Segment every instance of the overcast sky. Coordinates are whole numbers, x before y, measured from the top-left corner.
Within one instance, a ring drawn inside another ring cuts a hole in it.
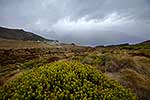
[[[78,44],[85,45],[94,45],[111,44],[115,44],[128,42],[133,43],[141,41],[150,39],[150,0],[0,0],[0,26],[3,26],[11,28],[21,28],[28,31],[34,32],[44,37],[52,39],[56,39],[62,42],[70,42],[70,43],[74,42]]]

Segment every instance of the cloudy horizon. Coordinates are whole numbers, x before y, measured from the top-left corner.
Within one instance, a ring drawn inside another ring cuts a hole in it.
[[[0,26],[12,28],[19,28],[36,33],[41,36],[51,39],[56,39],[62,42],[72,43],[73,42],[82,45],[104,45],[111,44],[130,43],[134,43],[150,39],[150,0],[111,0],[54,0],[0,0]]]

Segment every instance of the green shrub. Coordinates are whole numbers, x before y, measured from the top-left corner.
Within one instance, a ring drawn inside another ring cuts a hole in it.
[[[105,54],[98,56],[98,58],[96,60],[100,66],[105,66],[105,63],[110,59],[109,55]]]
[[[32,59],[34,60],[29,60],[29,61],[22,64],[21,67],[24,69],[29,69],[41,66],[42,65],[48,63],[47,59]]]
[[[29,70],[31,71],[26,72],[14,80],[8,83],[0,89],[0,99],[2,99],[7,100],[5,99],[21,100],[25,99],[30,100],[34,100],[36,99],[41,100],[46,99],[44,100],[51,99],[56,99],[73,100],[77,99],[77,100],[81,99],[81,100],[85,99],[106,100],[135,100],[136,98],[131,92],[131,91],[125,88],[115,81],[109,80],[110,79],[94,68],[93,67],[76,62],[55,62],[35,69]]]
[[[145,49],[150,49],[150,44],[134,44],[136,45],[132,45],[120,47],[122,49],[134,50]]]
[[[105,54],[99,55],[100,56],[92,54],[87,56],[82,60],[83,65],[84,64],[88,64],[94,66],[105,66],[105,63],[108,58],[109,57]]]
[[[78,61],[79,62],[83,60],[85,58],[82,56],[74,56],[69,60],[74,61]]]
[[[83,56],[79,55],[81,56],[74,56],[68,60],[73,61],[77,61],[82,63],[83,64],[88,64],[94,66],[105,66],[106,61],[110,59],[108,58],[110,58],[108,53],[102,54],[99,55],[95,53],[90,53],[92,54],[89,54],[85,56],[81,55]]]
[[[89,64],[90,65],[94,64],[94,59],[91,58],[87,56],[87,57],[84,58],[81,62],[81,63],[85,64]]]

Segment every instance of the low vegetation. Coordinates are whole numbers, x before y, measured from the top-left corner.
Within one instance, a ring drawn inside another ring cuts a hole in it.
[[[132,94],[130,90],[121,86],[118,82],[111,80],[99,71],[92,67],[88,65],[84,65],[76,62],[55,62],[57,63],[53,63],[46,65],[40,67],[26,72],[12,81],[11,81],[2,87],[0,91],[0,99],[20,99],[18,100],[27,99],[29,100],[34,99],[65,99],[63,100],[69,99],[73,99],[71,100],[78,99],[83,99],[110,100],[136,100],[136,97]]]
[[[15,79],[15,78],[18,74],[31,69],[37,69],[41,66],[44,66],[50,63],[57,61],[77,61],[83,64],[90,65],[93,67],[106,74],[112,79],[117,81],[124,86],[129,88],[135,93],[138,98],[138,100],[150,100],[150,80],[150,48],[150,44],[148,43],[144,44],[126,45],[121,46],[101,47],[91,48],[93,47],[85,47],[68,44],[51,44],[44,48],[32,47],[34,48],[15,48],[15,49],[12,47],[8,49],[0,49],[0,85],[3,86],[8,82],[11,80]],[[13,46],[15,45],[10,45]]]

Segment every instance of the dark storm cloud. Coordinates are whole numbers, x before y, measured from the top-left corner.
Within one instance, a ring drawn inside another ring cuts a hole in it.
[[[0,0],[0,26],[4,26],[14,28],[22,28],[31,31],[36,32],[41,35],[49,38],[53,38],[58,39],[64,42],[75,42],[84,45],[90,45],[107,44],[125,42],[134,42],[141,41],[146,39],[150,39],[150,0]]]

